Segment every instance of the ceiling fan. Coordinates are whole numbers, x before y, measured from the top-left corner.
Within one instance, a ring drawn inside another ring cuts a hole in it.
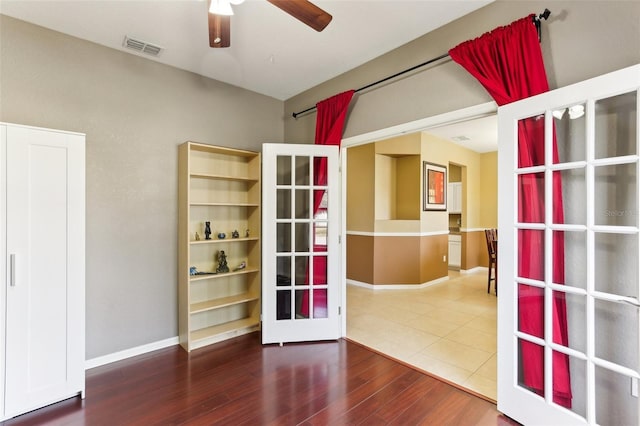
[[[237,5],[245,0],[210,0],[210,6],[208,15],[209,37],[210,47],[215,48],[222,48],[230,46],[230,16],[233,15],[231,4]],[[270,3],[307,25],[319,32],[323,30],[329,23],[332,19],[332,16],[309,1],[307,0],[266,0]]]

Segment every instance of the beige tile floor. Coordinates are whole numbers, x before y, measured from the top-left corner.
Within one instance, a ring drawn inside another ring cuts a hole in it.
[[[448,281],[420,289],[398,290],[372,290],[351,285],[347,285],[347,337],[390,356],[479,393],[493,400],[497,400],[496,369],[497,298],[494,293],[488,294],[486,290],[486,272],[467,274],[451,272]]]

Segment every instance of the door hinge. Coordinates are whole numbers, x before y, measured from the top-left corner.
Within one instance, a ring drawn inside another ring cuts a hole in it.
[[[338,315],[341,315],[341,306],[338,306]]]

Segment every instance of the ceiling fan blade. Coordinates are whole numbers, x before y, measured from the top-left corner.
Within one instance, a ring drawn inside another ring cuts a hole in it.
[[[332,16],[312,3],[307,0],[266,0],[270,3],[319,32],[323,30],[329,23],[332,19]]]
[[[211,48],[224,48],[230,46],[230,16],[218,15],[208,13],[209,40]]]

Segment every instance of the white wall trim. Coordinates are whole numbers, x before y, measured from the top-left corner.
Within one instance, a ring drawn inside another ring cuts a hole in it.
[[[90,359],[85,361],[85,368],[86,370],[118,361],[157,350],[172,346],[179,344],[179,338],[177,336],[163,340],[154,342],[106,355]]]
[[[346,234],[349,235],[379,237],[393,236],[408,237],[436,236],[439,235],[448,235],[450,231],[446,230],[446,231],[420,232],[376,232],[354,231],[347,231]]]
[[[487,228],[462,228],[461,227],[460,232],[484,232],[485,229],[489,229]]]
[[[360,145],[393,137],[408,133],[413,133],[446,124],[448,125],[458,122],[495,114],[497,111],[497,104],[493,101],[433,116],[366,133],[342,139],[341,146],[345,148]]]
[[[462,274],[472,274],[477,273],[482,271],[487,272],[488,268],[483,266],[478,266],[471,269],[465,270],[460,270],[459,272]]]
[[[451,278],[447,277],[443,277],[430,281],[420,284],[372,284],[361,282],[355,280],[349,279],[346,280],[347,284],[365,288],[376,291],[381,290],[404,290],[421,289],[443,282],[447,281]]]

